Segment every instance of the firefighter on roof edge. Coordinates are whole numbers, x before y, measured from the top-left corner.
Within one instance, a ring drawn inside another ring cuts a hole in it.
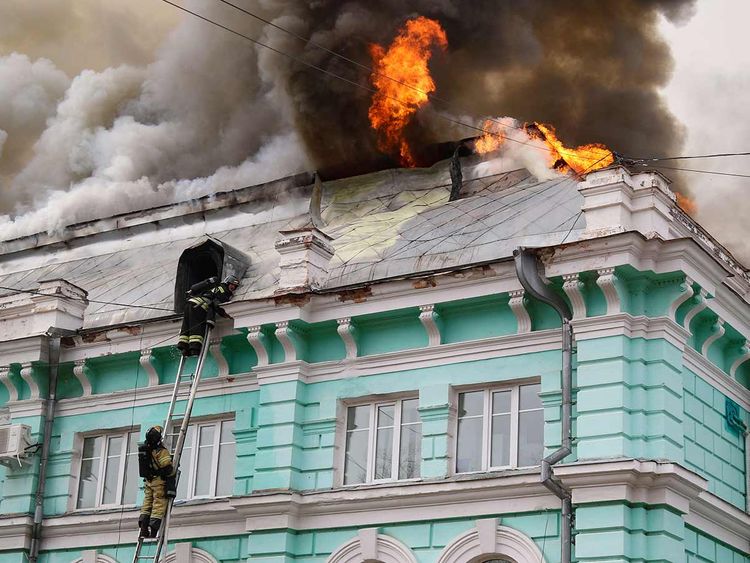
[[[207,324],[214,326],[216,312],[225,317],[229,317],[219,305],[229,301],[239,284],[238,277],[229,274],[220,284],[217,277],[209,278],[192,286],[188,292],[188,297],[179,339],[177,346],[184,356],[199,355],[203,344]]]
[[[175,471],[172,464],[172,457],[162,442],[162,426],[153,426],[148,430],[144,443],[139,445],[138,451],[139,467],[139,475],[144,478],[145,496],[139,519],[140,537],[156,537],[167,507],[167,497],[174,497],[176,493]]]

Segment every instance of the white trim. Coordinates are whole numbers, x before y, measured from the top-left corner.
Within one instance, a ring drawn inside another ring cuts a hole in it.
[[[250,326],[248,330],[247,340],[255,352],[257,359],[257,367],[267,366],[269,363],[269,357],[265,342],[266,338],[260,325]]]
[[[737,371],[741,365],[750,359],[750,347],[748,347],[748,342],[746,339],[741,348],[741,354],[732,364],[729,371],[730,377],[735,378]],[[750,491],[750,486],[747,490]],[[750,495],[747,496],[750,498]]]
[[[115,559],[107,555],[98,553],[98,551],[94,549],[95,550],[88,550],[82,551],[82,557],[76,559],[71,563],[119,563]]]
[[[419,307],[420,311],[419,319],[426,331],[428,336],[428,346],[433,347],[441,344],[441,335],[438,323],[438,314],[435,310],[435,304],[430,304],[428,305],[422,305]]]
[[[218,563],[218,561],[209,553],[201,549],[193,547],[188,543],[180,543],[175,546],[175,549],[167,554],[163,559],[163,563]]]
[[[617,279],[614,266],[597,270],[598,276],[595,283],[599,286],[603,293],[606,301],[607,307],[606,315],[612,315],[621,312],[621,300],[616,283]]]
[[[25,363],[21,365],[20,374],[21,377],[26,383],[29,387],[30,391],[30,395],[29,400],[38,400],[40,397],[40,391],[37,383],[33,377],[33,368],[31,363]]]
[[[2,366],[0,369],[0,382],[2,382],[8,391],[9,397],[8,402],[13,402],[18,401],[18,391],[14,383],[10,379],[10,366]]]
[[[374,561],[381,563],[417,563],[415,556],[409,547],[392,537],[378,533],[376,528],[360,529],[356,537],[342,545],[327,558],[326,563],[360,563]]]
[[[146,373],[148,377],[148,387],[154,387],[159,385],[159,375],[156,369],[155,360],[152,354],[152,349],[148,348],[144,348],[141,352],[139,359],[139,363]]]
[[[337,332],[344,343],[346,354],[346,359],[355,359],[358,355],[358,346],[356,338],[356,330],[351,321],[351,317],[345,317],[337,319]]]
[[[703,310],[707,307],[707,301],[708,295],[706,291],[701,288],[698,296],[698,300],[696,304],[688,311],[683,321],[683,325],[686,329],[692,333],[690,327],[693,319]]]
[[[532,328],[532,321],[526,308],[525,291],[522,289],[509,292],[509,306],[517,321],[517,334],[526,334],[531,332]]]
[[[544,563],[545,559],[541,551],[531,538],[518,531],[506,526],[499,526],[496,518],[476,520],[476,527],[460,535],[445,547],[437,559],[437,563],[469,563],[478,562],[489,556],[508,557],[517,563]]]
[[[657,317],[633,316],[628,313],[619,313],[614,315],[590,317],[572,321],[576,341],[602,338],[612,336],[625,336],[629,338],[663,339],[682,351],[689,336],[688,332],[668,317]]]
[[[684,281],[680,284],[681,293],[675,298],[670,307],[668,315],[672,320],[676,322],[676,313],[678,309],[682,304],[691,299],[694,294],[694,291],[692,286],[694,282],[689,276],[685,276]]]
[[[587,314],[586,306],[582,291],[584,285],[579,278],[579,273],[574,273],[572,274],[567,274],[563,276],[563,290],[572,304],[573,319],[585,318]]]
[[[82,397],[88,397],[92,395],[92,387],[88,375],[85,363],[86,359],[75,360],[73,370],[74,375],[82,387],[83,393]]]
[[[297,360],[297,351],[290,335],[293,330],[288,321],[276,322],[275,336],[281,344],[284,351],[284,362],[292,362]]]
[[[219,377],[227,377],[229,374],[229,367],[228,362],[221,348],[222,338],[211,338],[209,345],[209,352],[215,361],[217,368]]]
[[[741,406],[746,410],[750,411],[750,391],[741,384],[729,376],[704,356],[690,347],[685,347],[683,355],[683,365],[694,373],[703,380],[726,396],[730,398]]]
[[[707,357],[710,349],[711,345],[722,337],[725,333],[724,322],[721,318],[718,318],[711,328],[712,333],[704,342],[702,346],[701,351],[702,355]]]

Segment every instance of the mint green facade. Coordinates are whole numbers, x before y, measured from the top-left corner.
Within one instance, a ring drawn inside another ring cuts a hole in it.
[[[544,444],[547,454],[560,445],[560,349],[543,349],[402,368],[368,374],[266,382],[243,326],[239,334],[225,338],[220,347],[230,369],[224,392],[198,398],[192,416],[197,418],[230,415],[234,420],[235,457],[232,499],[292,491],[311,495],[348,490],[340,484],[342,406],[363,397],[418,397],[422,430],[420,480],[427,483],[447,486],[500,475],[454,476],[455,388],[480,388],[513,381],[540,381],[544,413]],[[626,460],[672,461],[707,481],[708,492],[743,512],[747,501],[745,440],[727,423],[725,409],[727,395],[685,365],[685,352],[669,339],[588,333],[577,340],[574,368],[574,451],[564,464]],[[684,514],[673,507],[623,501],[585,502],[576,505],[574,561],[720,561],[750,563],[749,555],[687,525]],[[99,411],[55,417],[44,505],[47,520],[97,512],[73,510],[71,475],[79,457],[77,436],[103,429],[144,429],[163,422],[167,405],[163,402],[140,404],[148,380],[135,353],[93,359],[85,364],[95,397],[100,396]],[[450,542],[473,529],[478,518],[493,518],[530,539],[548,562],[560,561],[560,517],[558,509],[485,511],[470,517],[426,513],[409,521],[391,521],[387,513],[367,526],[406,545],[419,563],[435,563]],[[342,545],[356,537],[360,525],[309,528],[287,526],[218,537],[194,537],[191,544],[222,563],[324,563]],[[435,308],[443,346],[517,337],[518,325],[507,294],[438,304]],[[427,350],[429,339],[416,307],[352,318],[360,358]],[[627,268],[617,272],[622,314],[650,319],[664,318],[680,291],[683,275],[656,276]],[[346,349],[333,321],[310,324],[295,320],[289,327],[298,358],[313,366],[346,360]],[[38,462],[22,469],[0,469],[0,514],[27,515],[32,509]],[[91,548],[122,563],[131,560],[136,528],[122,528],[120,544],[94,543],[75,549],[42,550],[40,563],[69,563]],[[708,360],[726,375],[738,355],[737,332],[730,327],[709,349]],[[533,323],[529,339],[545,331],[553,335],[561,324],[549,307],[531,301],[527,308]],[[603,294],[591,275],[581,275],[589,319],[604,318],[607,308]],[[156,348],[153,353],[160,381],[166,388],[174,380],[178,358],[172,348]],[[700,350],[712,333],[715,316],[709,309],[692,320],[698,329],[686,339],[685,347]],[[80,400],[82,389],[69,362],[61,366],[59,390],[63,405]],[[271,367],[284,363],[284,349],[270,324],[263,331]],[[133,393],[129,407],[108,408],[108,394]],[[218,379],[219,367],[211,358],[204,373],[207,383]],[[37,437],[42,418],[13,418],[13,423],[29,424]],[[21,551],[0,552],[0,561],[11,563],[24,560]],[[19,375],[12,374],[22,400],[30,391]],[[694,303],[687,300],[676,313],[677,325]],[[747,366],[741,366],[735,380],[743,383]],[[233,385],[248,381],[245,391],[234,392]],[[0,402],[8,403],[8,393],[0,385]],[[44,366],[36,366],[35,378],[44,379]],[[511,479],[524,471],[509,470],[501,474]],[[750,413],[741,407],[741,418],[750,425]],[[133,515],[134,507],[108,513]]]

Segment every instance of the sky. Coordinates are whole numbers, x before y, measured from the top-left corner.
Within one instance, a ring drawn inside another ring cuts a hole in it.
[[[56,101],[71,83],[97,80],[87,91],[94,96],[77,102],[96,105],[98,90],[104,100],[116,90],[123,100],[132,95],[129,89],[155,81],[141,70],[158,58],[171,60],[173,67],[189,74],[190,64],[200,65],[202,51],[226,48],[224,43],[211,44],[211,35],[191,38],[189,28],[177,39],[170,34],[185,15],[160,0],[129,0],[125,2],[92,0],[7,0],[0,4],[0,56],[20,53],[17,68],[32,74],[43,88],[35,93],[34,103],[25,104],[25,97],[17,95],[11,116],[8,108],[0,107],[0,121],[12,123],[25,109],[39,113],[25,117],[23,133],[40,134],[54,117]],[[659,28],[672,50],[674,64],[673,77],[663,92],[665,103],[686,129],[682,155],[750,151],[750,122],[747,101],[750,90],[750,45],[746,28],[750,15],[750,0],[697,0],[692,17],[676,25],[664,19]],[[685,172],[676,187],[693,195],[698,207],[696,219],[745,263],[750,265],[750,230],[746,219],[750,212],[750,178],[735,178]],[[750,174],[750,156],[723,159],[672,161],[667,166]],[[234,152],[248,143],[239,130],[226,133],[227,147],[219,147],[202,168],[213,171],[226,154],[239,163],[242,159]],[[18,169],[14,162],[29,161],[28,143],[4,143],[0,132],[0,181],[3,176],[3,166]],[[260,157],[217,176],[216,182],[223,182],[285,156],[271,141],[268,158]],[[76,117],[75,98],[67,103],[68,117],[55,124],[56,139],[63,138]],[[118,129],[132,135],[134,150],[148,148],[148,139],[132,123]],[[243,113],[263,111],[249,106],[233,113],[227,108],[211,108],[228,121],[242,124]],[[145,124],[149,111],[158,106],[158,96],[170,96],[154,87],[153,99],[138,109]],[[0,100],[20,71],[14,75],[0,76]],[[282,106],[278,124],[269,120],[268,129],[290,127]],[[53,173],[56,162],[39,162],[36,169]],[[196,166],[195,178],[202,174],[201,163],[183,162],[183,166]],[[198,115],[189,130],[212,115]],[[261,59],[257,73],[270,72]],[[278,143],[295,144],[280,133]],[[117,176],[119,170],[107,169],[101,173]],[[226,53],[230,73],[233,53]],[[181,92],[173,92],[177,103],[181,103]],[[153,167],[158,167],[158,154],[153,155]],[[85,69],[97,71],[99,75],[86,74]],[[213,29],[203,32],[211,34],[224,33]],[[201,140],[198,136],[192,141],[200,146]],[[112,111],[104,104],[101,112]],[[75,128],[66,134],[76,136]],[[231,102],[231,93],[223,93]],[[668,176],[674,171],[662,170]],[[129,183],[122,190],[132,189]]]

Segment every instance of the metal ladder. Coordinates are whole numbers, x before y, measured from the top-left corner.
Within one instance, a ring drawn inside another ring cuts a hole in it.
[[[194,374],[183,374],[186,356],[182,356],[179,363],[168,411],[163,428],[166,436],[177,436],[177,441],[172,454],[172,464],[176,472],[175,481],[175,489],[179,484],[180,471],[179,465],[185,441],[193,406],[209,346],[209,340],[213,327],[211,323],[207,323],[203,344],[197,362]],[[174,499],[173,497],[167,497],[167,507],[159,530],[156,538],[139,537],[133,559],[133,563],[141,561],[150,560],[154,563],[158,563],[163,549],[166,544]],[[179,396],[181,384],[190,380],[190,386],[184,413],[175,413],[176,402],[185,398]],[[179,432],[166,434],[171,429],[174,422],[182,416]],[[150,554],[141,554],[143,546],[155,544],[155,552]]]

